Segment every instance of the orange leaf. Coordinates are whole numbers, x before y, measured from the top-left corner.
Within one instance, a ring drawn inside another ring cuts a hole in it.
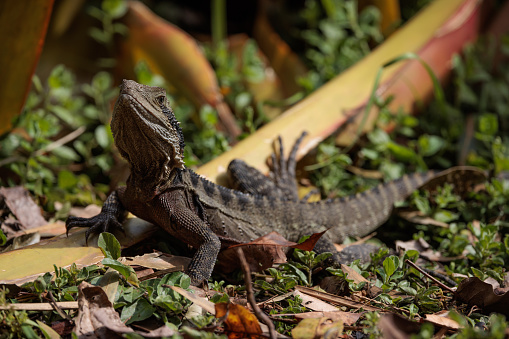
[[[216,316],[218,319],[226,316],[225,325],[226,329],[225,331],[230,339],[237,338],[263,338],[260,326],[256,317],[243,306],[229,303],[215,303]]]

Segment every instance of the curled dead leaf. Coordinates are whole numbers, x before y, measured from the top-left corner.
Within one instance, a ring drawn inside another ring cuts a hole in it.
[[[78,287],[78,302],[79,308],[78,315],[75,319],[75,327],[73,332],[77,334],[79,338],[115,338],[127,333],[137,333],[147,337],[153,337],[172,336],[177,334],[168,327],[164,326],[149,332],[138,332],[127,326],[120,320],[119,314],[115,311],[104,290],[100,287],[92,285],[86,282],[82,282]]]
[[[255,273],[270,267],[275,263],[282,263],[286,262],[286,255],[282,247],[286,247],[295,248],[308,251],[312,250],[319,239],[325,232],[317,233],[310,236],[307,240],[300,244],[286,240],[283,236],[276,232],[271,232],[266,235],[247,243],[239,243],[229,247],[220,253],[219,259],[216,268],[227,273],[231,272],[240,266],[235,247],[242,247],[250,270]]]
[[[482,281],[476,277],[472,277],[463,280],[458,287],[455,295],[456,299],[469,305],[469,307],[476,306],[480,308],[483,312],[488,314],[492,312],[500,313],[508,317],[509,315],[509,309],[507,306],[509,303],[509,293],[505,292],[499,295],[495,293],[498,290],[494,290],[492,285]]]

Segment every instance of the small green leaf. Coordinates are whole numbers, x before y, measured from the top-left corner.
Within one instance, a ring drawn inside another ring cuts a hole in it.
[[[110,140],[106,127],[103,125],[99,125],[95,130],[95,137],[98,143],[101,147],[105,149],[110,146]]]
[[[127,10],[127,4],[125,1],[121,0],[105,0],[103,1],[102,2],[102,9],[107,13],[114,19],[122,17],[126,12]]]
[[[433,218],[437,220],[445,223],[449,223],[453,221],[458,219],[459,215],[459,214],[451,212],[452,211],[447,210],[443,210],[441,209],[434,213]]]
[[[67,146],[62,145],[52,150],[52,153],[57,156],[66,160],[74,161],[78,161],[80,158],[78,154],[71,148]]]
[[[7,241],[7,239],[5,235],[2,231],[1,229],[0,231],[0,246],[4,246]]]
[[[139,282],[135,272],[133,268],[127,265],[123,264],[116,260],[109,258],[104,258],[101,263],[105,266],[109,267],[117,271],[124,276],[128,282],[136,286],[139,286]]]
[[[499,127],[498,126],[498,119],[497,115],[489,113],[485,113],[480,116],[479,121],[479,131],[483,134],[491,136],[495,135],[498,131]]]
[[[417,157],[416,153],[411,149],[408,147],[390,141],[390,142],[387,143],[387,147],[398,161],[409,162],[410,162],[416,159]]]
[[[120,244],[113,234],[106,232],[102,232],[99,236],[98,245],[105,257],[111,259],[115,260],[119,258],[121,254],[121,248]]]
[[[137,321],[141,321],[147,319],[152,316],[156,309],[144,298],[140,298],[134,303],[130,305],[123,308],[121,314],[120,319],[128,325],[129,324]]]
[[[63,170],[58,173],[58,187],[63,188],[61,189],[67,190],[73,188],[77,185],[78,181],[77,177],[71,172],[67,170]]]
[[[387,258],[383,261],[383,264],[384,270],[388,277],[392,276],[394,273],[397,267],[394,260],[393,259],[394,257],[392,256]]]
[[[421,135],[423,136],[419,137],[418,142],[419,148],[423,156],[430,156],[434,155],[440,151],[444,146],[445,142],[444,141],[441,137],[432,135]]]

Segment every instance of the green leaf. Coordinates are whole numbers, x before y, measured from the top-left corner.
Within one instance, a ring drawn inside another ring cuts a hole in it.
[[[78,182],[78,178],[71,172],[67,170],[63,170],[58,173],[58,187],[63,188],[61,189],[67,190],[72,188],[76,186]]]
[[[434,213],[433,218],[439,221],[446,223],[448,223],[458,219],[459,215],[459,214],[451,212],[452,211],[447,210],[443,210],[441,209]]]
[[[101,94],[106,91],[111,87],[112,83],[112,79],[111,75],[107,72],[101,71],[96,74],[93,78],[91,84],[94,89]],[[107,1],[108,3],[108,0],[104,0],[106,1],[103,1],[103,6]]]
[[[396,270],[397,266],[395,263],[395,260],[392,260],[397,257],[390,256],[383,261],[383,264],[384,270],[388,277],[392,276]]]
[[[152,316],[155,311],[155,307],[152,306],[146,299],[140,298],[134,303],[130,305],[123,308],[121,314],[120,319],[128,325],[129,324],[137,321],[141,321],[147,319]]]
[[[398,161],[409,162],[413,161],[417,158],[417,154],[411,149],[410,148],[396,143],[392,141],[391,141],[387,143],[387,147]]]
[[[113,234],[106,232],[102,232],[99,236],[98,245],[105,257],[111,259],[115,260],[119,258],[121,254],[121,248],[120,244]]]
[[[32,326],[26,323],[21,324],[21,328],[25,338],[30,339],[40,339],[39,334],[38,336],[32,327]]]
[[[7,241],[6,237],[2,230],[0,228],[0,246],[4,246]]]
[[[116,260],[109,258],[104,258],[101,263],[105,266],[109,267],[117,271],[124,276],[128,282],[136,286],[139,286],[139,282],[135,272],[133,268],[127,265],[123,264]]]
[[[99,125],[95,130],[95,137],[98,143],[101,147],[105,149],[109,147],[111,143],[110,138],[107,131],[106,126],[102,125]]]
[[[419,137],[418,142],[419,148],[423,156],[430,156],[434,155],[440,151],[444,146],[445,142],[444,141],[441,137],[433,135],[421,135],[423,136]]]
[[[61,338],[59,334],[51,327],[47,325],[39,320],[36,320],[37,323],[39,328],[44,335],[46,339],[59,339]]]
[[[73,161],[78,161],[80,158],[78,154],[71,148],[67,146],[62,145],[52,150],[51,152],[55,155],[63,159]]]
[[[487,135],[493,136],[497,133],[499,128],[498,123],[498,119],[497,115],[489,113],[485,113],[480,116],[479,121],[479,130],[482,134]]]

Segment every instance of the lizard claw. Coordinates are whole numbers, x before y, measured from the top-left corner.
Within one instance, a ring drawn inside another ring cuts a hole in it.
[[[90,218],[86,218],[70,216],[66,222],[66,235],[68,235],[69,230],[75,227],[88,227],[85,233],[85,238],[87,246],[88,244],[88,239],[91,234],[98,234],[103,232],[107,232],[115,229],[119,229],[126,234],[121,224],[114,215],[106,213],[102,213]]]

